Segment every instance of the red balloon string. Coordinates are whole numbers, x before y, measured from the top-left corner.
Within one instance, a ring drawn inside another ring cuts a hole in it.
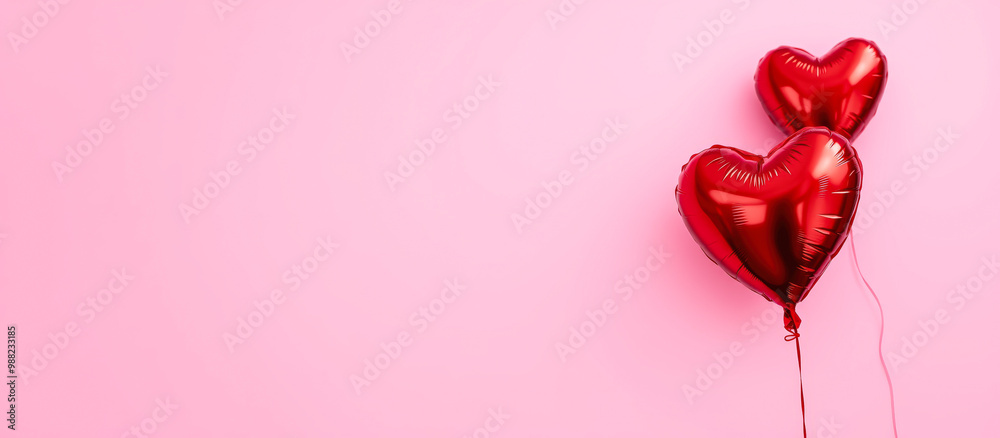
[[[785,336],[785,341],[795,341],[796,351],[798,363],[800,383],[800,398],[802,417],[803,433],[803,437],[807,438],[807,431],[805,411],[805,404],[803,384],[802,373],[802,367],[801,352],[799,340],[800,335],[797,326],[794,321],[798,319],[793,308],[789,308],[792,315],[793,327],[792,325],[791,334]]]
[[[868,289],[875,300],[879,310],[880,318],[879,349],[879,355],[881,363],[888,386],[889,391],[891,412],[894,437],[898,438],[894,400],[894,392],[889,372],[884,359],[882,343],[884,335],[884,313],[879,300],[875,292],[865,278],[860,268],[854,244],[853,233],[849,234],[851,246],[851,251],[856,269],[863,282]]]

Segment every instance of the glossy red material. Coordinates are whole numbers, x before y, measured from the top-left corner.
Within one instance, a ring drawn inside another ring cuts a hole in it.
[[[885,56],[872,41],[852,38],[841,42],[820,59],[801,49],[784,46],[767,53],[760,61],[754,79],[758,98],[771,119],[787,136],[804,127],[826,127],[854,142],[875,113],[887,80],[887,66]]]
[[[806,128],[791,136],[763,157],[730,147],[716,145],[693,156],[682,169],[676,194],[679,211],[687,227],[707,256],[731,276],[749,288],[786,309],[786,328],[793,332],[799,327],[794,306],[806,296],[843,244],[855,214],[862,182],[861,164],[847,139],[824,128]]]

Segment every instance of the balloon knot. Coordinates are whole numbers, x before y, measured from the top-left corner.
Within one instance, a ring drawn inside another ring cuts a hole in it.
[[[800,334],[796,331],[784,337],[785,341],[791,341],[795,340],[800,337]]]

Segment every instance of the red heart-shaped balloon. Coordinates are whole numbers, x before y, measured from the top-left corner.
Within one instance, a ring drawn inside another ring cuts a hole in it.
[[[858,136],[875,113],[887,80],[887,66],[885,56],[872,41],[852,38],[841,42],[820,59],[801,49],[784,46],[767,53],[760,61],[754,79],[758,97],[772,121],[788,136],[804,127],[826,127],[852,141]]]
[[[844,137],[825,128],[806,128],[788,138],[763,157],[725,146],[716,145],[693,156],[682,169],[676,194],[679,211],[687,227],[708,257],[739,282],[786,309],[786,327],[791,331],[799,326],[794,306],[805,297],[841,247],[854,217],[862,181],[862,167],[853,149]]]

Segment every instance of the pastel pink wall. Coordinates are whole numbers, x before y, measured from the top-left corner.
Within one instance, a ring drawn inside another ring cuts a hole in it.
[[[797,436],[801,428],[794,347],[770,318],[773,306],[727,277],[703,255],[677,216],[673,193],[680,167],[691,154],[717,143],[763,153],[781,139],[756,101],[751,77],[762,54],[785,43],[819,54],[852,35],[875,40],[889,57],[890,79],[877,114],[856,143],[866,174],[856,231],[857,257],[885,307],[885,351],[907,360],[892,366],[900,434],[905,437],[994,436],[997,428],[998,288],[993,262],[999,251],[995,125],[998,116],[999,6],[990,1],[579,1],[310,1],[56,2],[44,0],[0,4],[0,160],[0,326],[16,325],[18,348],[17,427],[24,437],[64,437],[149,436],[357,437],[526,436],[730,437]],[[891,437],[888,394],[877,353],[878,312],[844,251],[800,307],[810,436]],[[702,395],[686,396],[683,387],[698,385],[699,372],[715,375]],[[692,56],[680,69],[673,54]]]

